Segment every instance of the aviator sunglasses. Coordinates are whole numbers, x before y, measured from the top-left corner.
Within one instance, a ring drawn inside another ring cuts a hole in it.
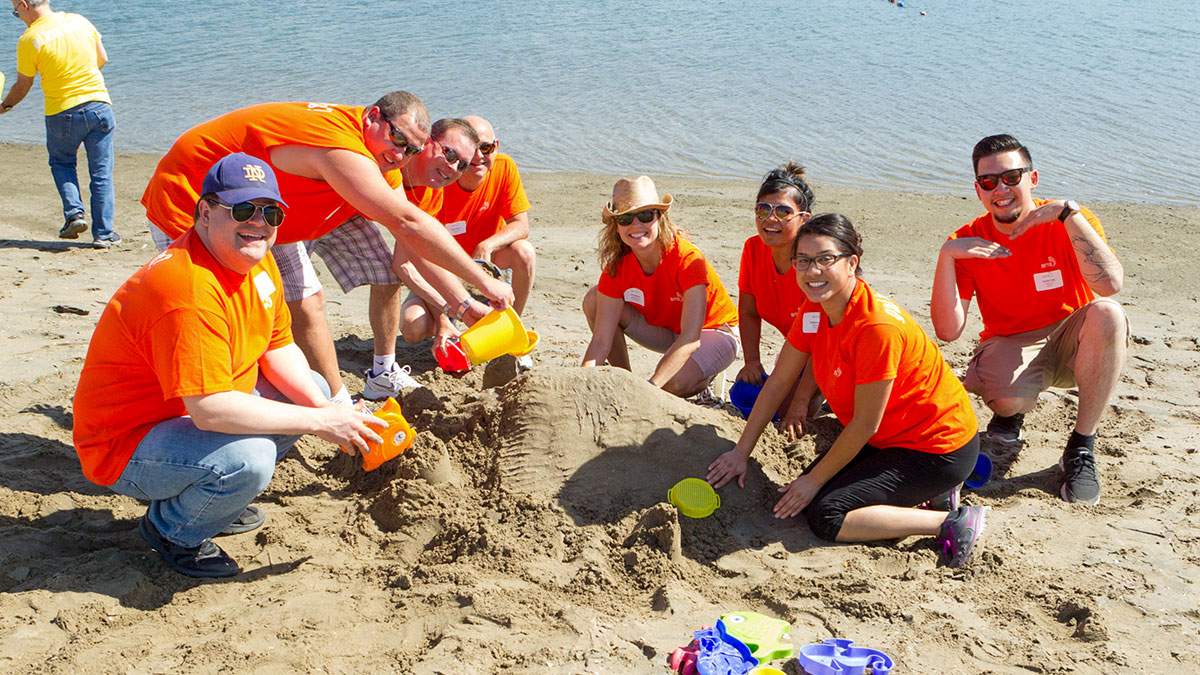
[[[414,156],[422,151],[423,146],[413,145],[407,138],[397,127],[392,121],[381,117],[388,125],[390,129],[389,134],[391,142],[407,157]]]
[[[1013,187],[1019,184],[1024,173],[1032,171],[1032,167],[1027,166],[998,173],[976,175],[976,181],[980,188],[984,190],[989,191],[996,189],[1001,181],[1007,186]]]
[[[754,212],[756,217],[765,221],[773,215],[777,220],[784,221],[790,219],[799,212],[789,205],[783,204],[772,204],[764,202],[760,202],[755,205]]]
[[[239,223],[249,222],[257,212],[261,210],[263,221],[274,228],[280,226],[286,216],[283,208],[277,204],[260,205],[249,202],[241,202],[233,205],[229,205],[211,199],[208,203],[228,209],[233,220]]]
[[[499,142],[498,140],[492,140],[494,141],[480,143],[478,147],[480,153],[485,156],[493,153],[497,150]]]
[[[649,209],[632,213],[628,213],[613,217],[618,225],[625,226],[631,225],[635,218],[643,224],[647,224],[653,221],[658,215],[657,210]]]
[[[465,158],[460,157],[458,153],[452,148],[447,147],[437,140],[430,140],[441,149],[442,154],[447,163],[454,169],[460,172],[465,171],[470,164],[470,160]]]

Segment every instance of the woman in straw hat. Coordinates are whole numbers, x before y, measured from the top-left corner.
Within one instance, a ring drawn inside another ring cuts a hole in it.
[[[668,215],[673,198],[665,193],[660,200],[655,184],[648,176],[631,179],[622,178],[615,183],[611,200],[602,211],[603,228],[599,238],[599,254],[602,271],[598,284],[587,291],[583,307],[593,334],[582,361],[584,368],[605,363],[630,370],[625,335],[644,347],[663,354],[649,381],[668,392],[684,398],[701,392],[735,360],[739,346],[732,330],[737,324],[737,312],[716,273],[700,251],[682,236]]]

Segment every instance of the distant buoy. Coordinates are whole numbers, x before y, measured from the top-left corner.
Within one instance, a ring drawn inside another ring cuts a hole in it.
[[[927,12],[923,10],[921,12],[920,10],[920,15],[923,16],[927,16]]]

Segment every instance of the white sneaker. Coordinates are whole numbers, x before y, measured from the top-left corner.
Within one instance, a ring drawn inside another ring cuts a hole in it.
[[[422,385],[411,376],[411,367],[407,365],[401,367],[397,364],[393,364],[389,370],[377,375],[372,375],[370,368],[364,373],[365,385],[362,395],[364,399],[375,401],[399,395],[403,390],[416,388]]]
[[[516,364],[519,372],[523,372],[531,370],[533,367],[533,360],[531,354],[528,354],[516,357]]]

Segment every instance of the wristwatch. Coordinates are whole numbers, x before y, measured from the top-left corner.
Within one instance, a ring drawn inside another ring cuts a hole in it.
[[[1081,210],[1079,203],[1073,200],[1066,200],[1063,208],[1058,217],[1059,221],[1065,224],[1066,221],[1073,215],[1080,212]]]

